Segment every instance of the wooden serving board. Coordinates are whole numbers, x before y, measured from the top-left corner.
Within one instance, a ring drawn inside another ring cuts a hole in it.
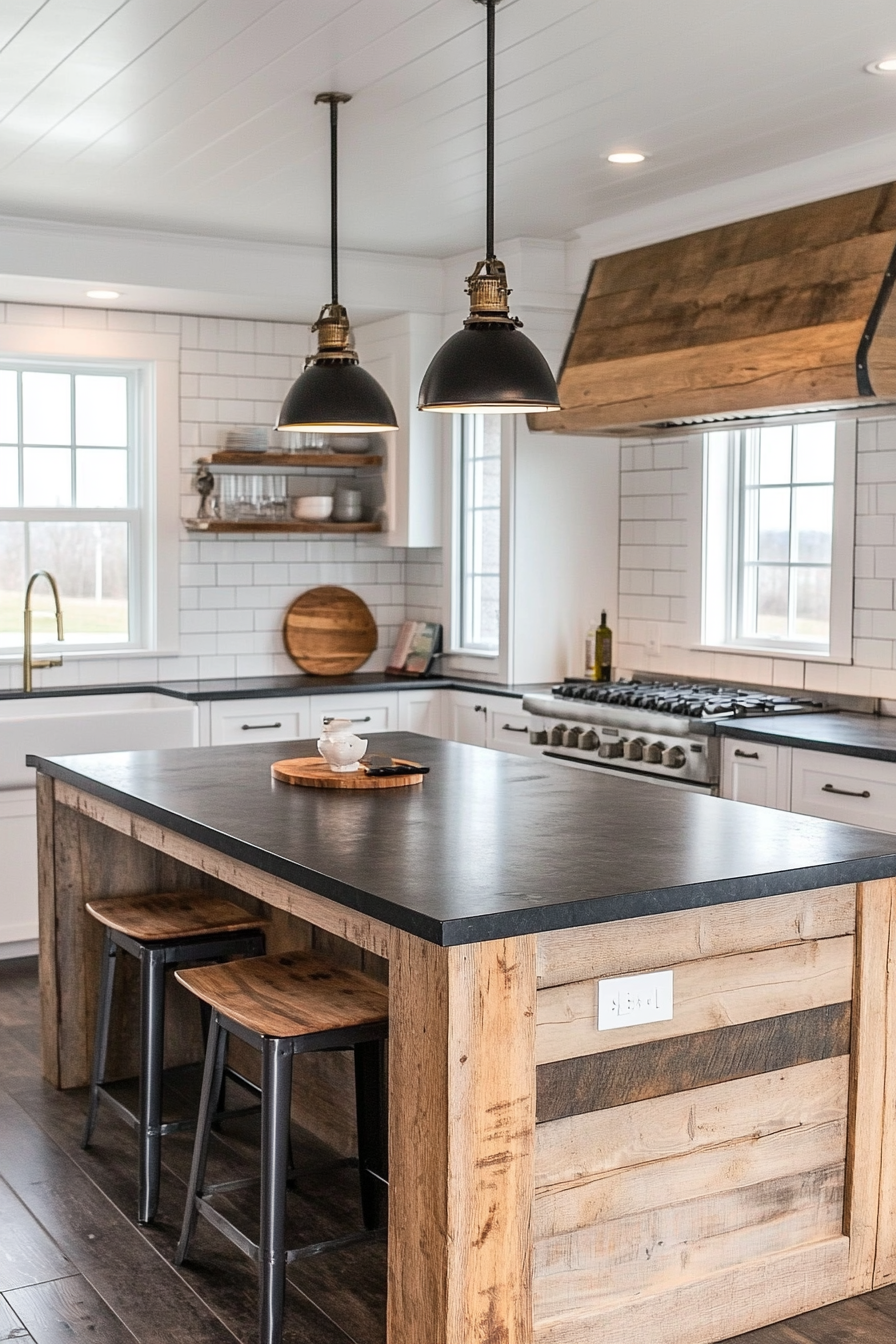
[[[363,789],[391,788],[421,783],[424,778],[422,774],[414,774],[383,776],[368,776],[363,769],[347,774],[334,773],[323,759],[319,757],[285,759],[274,763],[271,768],[272,777],[288,784],[315,788],[356,790]],[[394,758],[396,764],[411,764],[398,758]]]
[[[286,614],[283,631],[286,651],[297,665],[311,675],[334,675],[351,673],[361,667],[377,647],[378,633],[375,619],[366,604],[357,594],[339,586],[325,585],[307,591],[297,598]]]

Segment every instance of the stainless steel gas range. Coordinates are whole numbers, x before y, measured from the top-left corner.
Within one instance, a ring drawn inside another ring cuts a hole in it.
[[[682,789],[718,794],[720,771],[720,753],[716,725],[729,719],[822,711],[826,706],[808,697],[792,697],[717,685],[628,681],[603,683],[570,679],[554,687],[550,695],[530,694],[523,697],[523,709],[545,720],[545,727],[530,732],[531,744],[542,746],[544,756],[582,767],[624,773]]]

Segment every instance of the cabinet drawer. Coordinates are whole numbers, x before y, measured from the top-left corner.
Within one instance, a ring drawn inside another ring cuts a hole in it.
[[[323,718],[342,718],[350,720],[356,733],[362,736],[372,733],[398,730],[398,692],[388,692],[377,694],[363,694],[347,696],[332,700],[323,695],[311,697],[311,734],[317,735]]]
[[[791,748],[725,737],[722,742],[721,783],[721,796],[737,801],[788,810],[790,806],[790,794]]]
[[[309,737],[308,698],[294,698],[282,699],[213,702],[211,708],[210,738],[212,745],[288,740]]]
[[[793,753],[792,794],[792,811],[885,831],[896,832],[896,764],[835,754],[795,749]]]
[[[496,698],[489,706],[489,732],[488,745],[496,749],[523,754],[540,754],[543,748],[531,746],[529,739],[530,730],[543,728],[544,720],[523,711],[515,701],[506,701],[503,705]]]

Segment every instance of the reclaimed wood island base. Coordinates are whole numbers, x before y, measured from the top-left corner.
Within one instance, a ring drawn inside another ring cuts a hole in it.
[[[896,1280],[896,885],[892,838],[800,817],[789,842],[794,862],[771,880],[754,808],[683,794],[660,800],[672,820],[709,829],[720,816],[731,868],[730,820],[753,826],[757,870],[712,891],[706,871],[660,901],[657,886],[629,886],[631,914],[601,918],[600,898],[583,889],[576,919],[567,900],[523,903],[519,867],[499,873],[486,850],[477,859],[509,912],[486,902],[478,938],[475,914],[465,907],[433,937],[429,911],[391,908],[378,885],[380,801],[339,794],[339,824],[352,820],[369,843],[369,899],[335,899],[325,888],[348,881],[343,836],[321,837],[322,809],[334,798],[263,784],[285,820],[310,827],[294,839],[305,882],[287,881],[283,845],[261,860],[212,792],[204,806],[161,805],[175,757],[194,772],[198,756],[230,771],[241,760],[243,790],[276,746],[38,761],[44,1073],[59,1088],[87,1082],[98,955],[84,901],[98,895],[202,887],[274,911],[274,945],[306,943],[387,974],[390,988],[388,1344],[709,1344]],[[532,761],[510,757],[492,763],[477,749],[396,734],[385,748],[431,764],[436,787],[389,791],[388,840],[420,846],[419,826],[466,772],[470,808],[484,806],[476,775],[490,783],[500,831],[504,793],[516,781],[515,801],[533,775]],[[597,981],[658,968],[674,971],[673,1019],[598,1032]],[[598,808],[608,798],[606,781],[538,764],[542,812],[554,793]],[[625,807],[657,809],[657,789],[622,780]],[[455,844],[468,843],[482,818],[451,806]],[[809,887],[802,852],[815,852],[815,872],[824,880],[857,873],[863,879]],[[115,1046],[119,1070],[133,1069],[127,1021]],[[607,830],[587,844],[590,864],[620,822],[607,816]],[[472,871],[458,849],[452,861],[460,881]],[[495,937],[496,929],[515,922],[530,931]],[[328,869],[310,848],[333,845]],[[326,1079],[315,1094],[327,1123]],[[761,824],[786,826],[791,817],[772,813]],[[398,884],[420,863],[416,851]]]

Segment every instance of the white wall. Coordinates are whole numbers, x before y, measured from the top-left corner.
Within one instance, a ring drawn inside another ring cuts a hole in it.
[[[689,635],[700,622],[690,607],[699,600],[689,583],[689,548],[700,535],[700,497],[690,476],[686,440],[628,441],[621,446],[619,580],[619,625],[616,660],[622,670],[644,670],[698,677],[713,677],[825,692],[896,699],[896,418],[860,421],[858,435],[852,665],[841,665],[738,653],[716,653],[693,648]],[[659,642],[659,652],[649,652],[650,640]]]
[[[298,670],[283,651],[281,629],[285,608],[302,590],[320,583],[338,583],[353,589],[369,604],[379,627],[379,648],[366,666],[369,671],[383,669],[405,615],[440,611],[441,553],[379,546],[370,538],[235,536],[196,537],[183,531],[179,543],[180,653],[175,657],[76,657],[64,650],[63,667],[34,672],[37,686],[285,674]],[[178,337],[180,353],[180,439],[184,514],[194,514],[198,501],[189,484],[196,458],[222,446],[226,429],[235,425],[272,425],[286,390],[301,368],[309,338],[308,328],[299,324],[6,303],[0,305],[0,323],[55,327],[70,335],[72,354],[78,351],[79,333],[98,329],[155,332]],[[19,659],[0,660],[0,690],[22,685]]]

